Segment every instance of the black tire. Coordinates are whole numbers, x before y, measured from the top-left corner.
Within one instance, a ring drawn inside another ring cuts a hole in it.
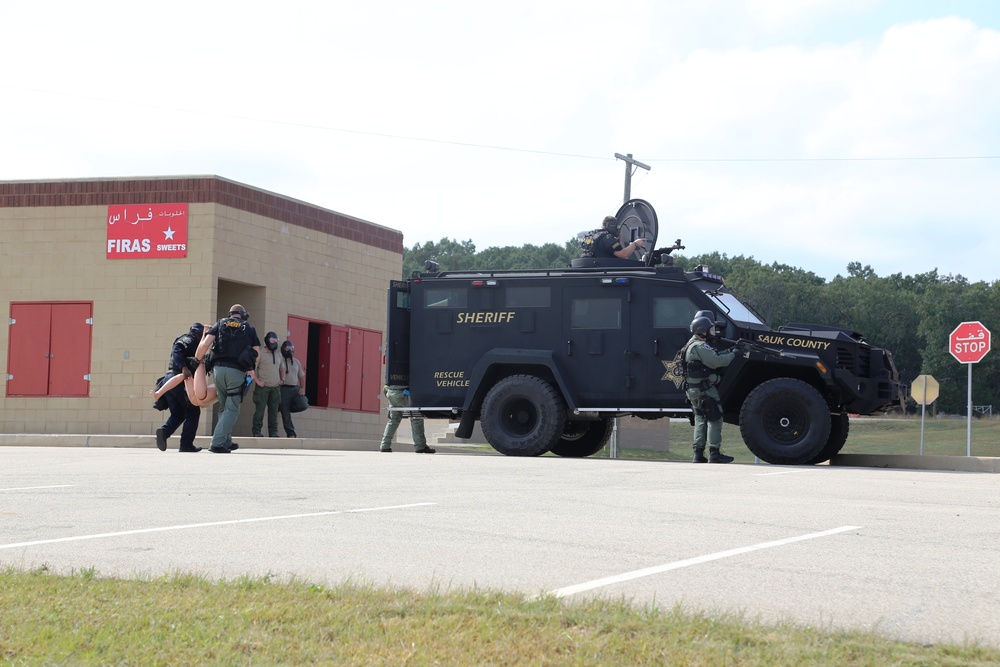
[[[819,455],[829,438],[831,427],[830,411],[824,399],[814,387],[802,381],[789,378],[776,378],[763,383],[753,390],[744,402],[740,414],[740,426],[741,434],[748,448],[760,459],[772,464],[800,465],[807,464]]]
[[[515,375],[503,379],[490,389],[482,405],[481,426],[484,435],[496,451],[509,456],[538,456],[550,450],[559,440],[565,425],[565,405],[561,397],[554,387],[538,377],[527,375]]]
[[[849,432],[849,419],[847,413],[831,414],[831,428],[829,438],[823,448],[818,455],[808,462],[811,464],[817,464],[827,461],[840,452],[846,442]]]
[[[586,457],[595,454],[605,446],[612,432],[614,421],[610,418],[602,418],[595,421],[583,421],[567,422],[559,441],[549,450],[554,454],[564,457]]]

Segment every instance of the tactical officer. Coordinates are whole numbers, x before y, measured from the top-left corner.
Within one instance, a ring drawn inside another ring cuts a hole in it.
[[[636,249],[645,246],[645,239],[637,239],[623,247],[619,239],[620,225],[617,219],[613,216],[606,216],[603,222],[603,233],[598,235],[594,242],[594,257],[615,257],[623,259],[631,258]]]
[[[720,395],[716,387],[720,377],[715,371],[729,365],[735,357],[735,349],[719,353],[714,349],[708,340],[714,336],[714,324],[707,316],[696,316],[689,326],[693,335],[686,345],[684,355],[687,386],[686,395],[694,410],[693,463],[730,463],[734,458],[721,453],[722,408]],[[706,442],[709,448],[709,457],[705,457]]]
[[[193,445],[199,423],[201,408],[190,404],[182,383],[161,396],[167,405],[170,414],[163,426],[155,430],[156,443],[160,451],[166,451],[168,438],[183,424],[180,441],[179,452],[197,453],[203,448]],[[182,371],[189,357],[193,357],[201,341],[204,328],[200,322],[194,322],[187,333],[176,338],[173,344],[167,371],[164,377],[164,382]]]
[[[427,445],[423,418],[419,412],[413,412],[410,418],[410,425],[416,453],[435,454],[436,450]],[[383,389],[383,394],[386,398],[390,407],[411,407],[409,387],[401,385],[386,385]],[[380,451],[386,453],[392,452],[391,446],[392,440],[402,420],[402,416],[399,412],[389,411],[387,422],[380,445]]]
[[[279,366],[280,392],[280,412],[286,437],[293,438],[297,436],[291,415],[291,405],[296,395],[305,395],[305,372],[300,361],[294,357],[295,349],[293,344],[289,339],[281,343],[281,353],[283,360]]]
[[[234,304],[230,309],[228,317],[222,319],[209,329],[197,351],[196,358],[201,362],[211,347],[214,380],[221,411],[212,439],[209,451],[215,453],[228,453],[237,448],[232,443],[232,430],[238,417],[247,385],[248,375],[256,366],[260,345],[260,341],[255,330],[249,323],[249,314],[242,305]]]
[[[268,437],[278,437],[278,416],[281,402],[280,387],[281,380],[279,371],[282,357],[278,352],[278,337],[276,332],[268,331],[264,340],[266,351],[260,355],[256,369],[255,386],[253,394],[253,401],[255,405],[255,410],[253,418],[252,433],[254,437],[262,437],[265,409],[267,413]]]

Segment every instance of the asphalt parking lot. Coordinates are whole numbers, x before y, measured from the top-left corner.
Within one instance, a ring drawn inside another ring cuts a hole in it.
[[[820,627],[873,629],[885,636],[919,642],[978,642],[1000,648],[1000,478],[996,474],[845,467],[712,466],[673,462],[480,456],[452,452],[417,456],[403,447],[390,455],[371,451],[243,449],[231,455],[161,453],[154,448],[0,446],[0,565],[29,568],[45,566],[61,572],[93,567],[102,575],[130,577],[185,571],[212,577],[279,576],[333,584],[347,579],[420,590],[476,587],[573,597],[599,595],[670,607],[677,603],[693,610],[740,613],[769,622],[788,621]]]

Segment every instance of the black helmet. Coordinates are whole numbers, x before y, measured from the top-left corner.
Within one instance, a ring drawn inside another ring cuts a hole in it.
[[[294,345],[289,341],[287,340],[281,344],[281,354],[286,358],[291,358],[295,352]]]
[[[617,236],[620,227],[619,222],[614,216],[605,216],[603,223],[603,227],[605,231],[613,236]]]
[[[707,317],[701,316],[703,317],[696,317],[691,323],[689,328],[692,333],[698,335],[708,335],[713,327],[713,322]]]
[[[708,310],[700,310],[695,314],[695,318],[705,317],[714,322],[715,320],[715,316],[713,312]]]
[[[201,322],[196,322],[191,325],[189,332],[192,336],[200,340],[204,331],[204,326]]]

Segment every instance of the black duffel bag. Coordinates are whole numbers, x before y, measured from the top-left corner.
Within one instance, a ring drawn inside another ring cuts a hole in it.
[[[287,400],[289,404],[289,410],[292,414],[307,410],[309,406],[308,399],[305,395],[298,393],[299,387],[290,385],[281,385],[282,397],[282,401]]]

